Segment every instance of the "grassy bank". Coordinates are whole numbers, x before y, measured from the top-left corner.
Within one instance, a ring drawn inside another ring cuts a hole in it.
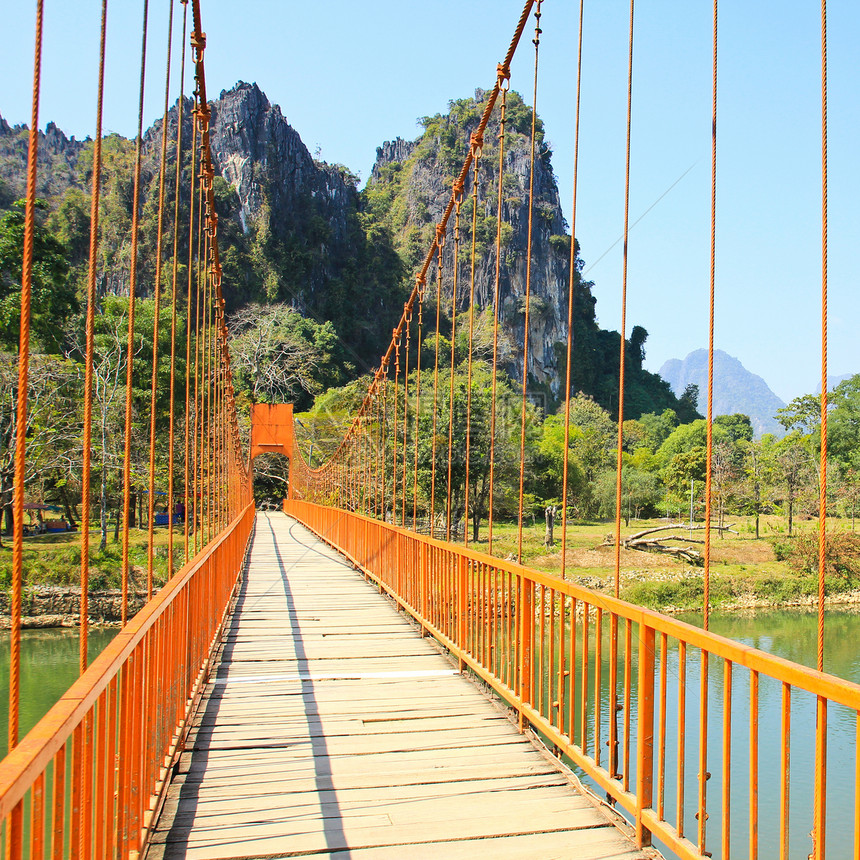
[[[710,592],[712,608],[779,606],[809,603],[817,597],[818,583],[816,571],[793,569],[786,559],[787,550],[795,539],[786,537],[784,518],[762,517],[760,524],[760,538],[756,538],[753,518],[736,518],[731,525],[734,531],[721,537],[714,531],[711,539]],[[622,549],[620,569],[621,598],[659,611],[684,611],[701,609],[704,595],[703,569],[663,554]],[[587,587],[608,593],[614,590],[615,558],[614,545],[603,545],[604,538],[614,534],[614,522],[585,523],[577,522],[568,525],[566,577]],[[527,566],[558,575],[561,571],[561,530],[556,527],[554,548],[544,546],[545,525],[538,520],[525,524],[522,540],[522,560]],[[516,524],[494,524],[493,555],[514,560],[517,556],[519,537]],[[856,600],[860,585],[860,577],[829,575],[826,580],[826,594],[834,600]],[[653,527],[667,524],[662,520],[637,520],[622,528],[622,537]],[[795,525],[795,535],[809,535],[817,530],[817,521],[806,521]],[[833,518],[827,528],[839,533],[850,530],[850,522]],[[488,552],[487,529],[483,526],[479,542],[470,544],[479,551]],[[694,532],[694,538],[703,539],[704,531]],[[690,535],[681,529],[672,534]],[[702,544],[689,544],[702,551]]]
[[[76,531],[27,537],[24,542],[23,569],[25,586],[48,585],[59,586],[80,585],[81,533]],[[90,532],[90,548],[89,583],[92,590],[106,590],[121,587],[122,541],[114,542],[111,534],[104,552],[99,550],[100,537],[97,530]],[[146,587],[148,534],[146,530],[131,529],[129,547],[132,587]],[[160,527],[154,535],[154,580],[158,586],[167,581],[168,534],[166,529]],[[12,577],[12,554],[11,539],[5,536],[0,553],[0,588],[9,589]],[[174,533],[175,563],[181,563],[184,558],[184,535]]]

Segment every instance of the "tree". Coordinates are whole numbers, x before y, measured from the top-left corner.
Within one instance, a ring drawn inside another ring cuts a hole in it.
[[[68,270],[65,247],[47,230],[44,216],[48,205],[42,201],[37,201],[33,249],[31,316],[30,329],[45,352],[60,352],[65,324],[78,306],[74,291],[67,281]],[[0,344],[9,349],[16,349],[20,330],[21,288],[25,223],[25,201],[17,201],[11,210],[0,218]]]
[[[263,402],[272,403],[293,402],[310,405],[309,396],[343,383],[342,373],[333,360],[340,348],[336,332],[330,322],[319,324],[306,318],[285,304],[266,305],[251,305],[234,314],[229,321],[231,357],[237,389],[245,392],[251,403]]]
[[[465,500],[466,456],[466,389],[467,377],[462,364],[455,374],[450,489],[452,522],[457,523],[464,515],[471,519],[473,540],[478,541],[480,522],[487,513],[490,490],[490,456],[492,393],[492,372],[485,364],[473,362],[469,443],[469,500]],[[518,487],[520,460],[520,427],[521,401],[507,377],[501,373],[497,375],[494,453],[494,508],[500,514],[511,514],[516,508],[512,499]],[[422,413],[419,419],[418,485],[424,498],[429,504],[435,470],[435,512],[446,510],[448,494],[448,448],[450,405],[449,386],[440,384],[437,398],[435,462],[433,456],[432,386],[425,377],[422,383]],[[538,440],[540,424],[536,409],[529,403],[526,416],[526,440],[527,474]]]
[[[793,518],[797,503],[810,489],[816,479],[814,460],[808,447],[806,438],[796,429],[779,441],[775,447],[775,460],[778,470],[779,482],[784,490],[783,498],[787,517],[787,532],[790,537],[793,532]]]

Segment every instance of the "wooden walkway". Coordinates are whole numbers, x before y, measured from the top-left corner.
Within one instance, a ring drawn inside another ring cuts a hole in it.
[[[464,678],[395,608],[333,551],[284,514],[259,514],[249,567],[238,604],[148,852],[148,858],[259,858],[263,857],[402,858],[638,858],[646,856],[555,768],[468,679]]]

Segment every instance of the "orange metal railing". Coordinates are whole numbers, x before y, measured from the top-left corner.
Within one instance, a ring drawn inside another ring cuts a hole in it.
[[[123,629],[60,700],[0,764],[0,817],[5,823],[6,857],[134,857],[145,845],[175,758],[180,754],[189,724],[188,718],[208,677],[211,652],[217,643],[238,581],[254,519],[254,507],[250,503],[218,537],[181,570]]]
[[[803,821],[825,819],[827,732],[809,732],[816,739],[803,748],[791,720],[835,710],[860,732],[860,686],[774,656],[674,619],[534,570],[363,516],[299,500],[286,500],[284,509],[345,555],[504,700],[551,745],[588,775],[629,817],[640,845],[651,844],[652,837],[682,858],[730,857],[733,838],[737,857],[790,857],[789,836],[796,831],[797,804],[791,796],[791,759],[803,762],[814,789]],[[759,726],[760,693],[767,685],[768,695],[779,701],[780,724]],[[775,777],[764,777],[764,737],[779,734],[779,761],[769,762]],[[739,850],[730,812],[746,805],[744,848]],[[854,826],[854,857],[858,850],[860,803],[854,798],[854,822],[837,822],[843,830]],[[732,703],[733,690],[750,698],[743,723]],[[779,825],[761,815],[759,791],[767,793]],[[701,684],[709,684],[711,701],[721,703],[717,711],[702,706]],[[618,685],[618,714],[609,714],[609,684]],[[610,663],[609,633],[619,638],[617,665]],[[744,778],[732,783],[733,755]],[[707,792],[712,769],[720,791]],[[852,767],[857,768],[857,743],[853,744]],[[822,827],[817,848],[824,857]],[[768,841],[760,834],[767,824]]]

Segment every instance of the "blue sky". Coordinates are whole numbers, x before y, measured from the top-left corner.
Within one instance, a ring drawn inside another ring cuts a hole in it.
[[[814,0],[723,0],[720,9],[720,61],[716,344],[762,376],[784,400],[815,389],[820,375],[820,5]],[[240,80],[256,81],[299,132],[309,149],[330,162],[341,162],[367,179],[378,145],[388,139],[418,135],[417,117],[445,110],[449,100],[491,85],[521,8],[520,0],[442,0],[399,4],[337,0],[316,3],[203,0],[207,77],[210,96]],[[639,0],[636,7],[631,222],[646,213],[630,233],[627,320],[648,329],[647,366],[655,371],[666,360],[706,345],[710,184],[711,3],[706,0]],[[596,295],[601,326],[618,329],[620,322],[621,248],[626,97],[627,0],[586,0],[579,194],[576,232]],[[860,372],[856,327],[859,314],[860,176],[855,162],[860,128],[860,53],[856,50],[860,5],[850,0],[831,0],[829,7],[830,95],[830,373]],[[68,133],[86,137],[94,127],[99,4],[89,0],[72,3],[47,0],[41,126],[51,119]],[[545,122],[565,212],[571,209],[574,85],[578,3],[545,0],[538,109]],[[109,12],[109,44],[105,128],[130,136],[135,130],[141,4],[115,1]],[[13,123],[29,121],[34,3],[15,3],[5,10],[0,63],[0,114]],[[152,0],[146,124],[162,112],[168,0]],[[530,24],[513,69],[512,86],[531,98],[533,54]]]

